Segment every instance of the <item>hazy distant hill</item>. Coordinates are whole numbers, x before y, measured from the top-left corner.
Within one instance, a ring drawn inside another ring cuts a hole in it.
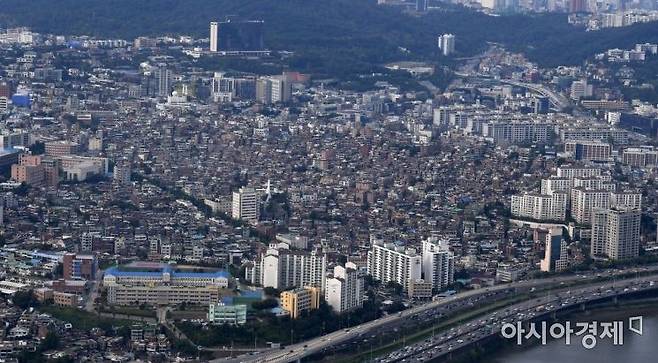
[[[131,39],[139,35],[184,34],[206,37],[209,21],[223,19],[227,14],[266,20],[265,42],[269,48],[296,51],[298,56],[292,60],[294,66],[301,69],[325,69],[329,72],[350,73],[370,70],[373,65],[399,59],[437,59],[436,36],[447,31],[457,35],[457,51],[462,55],[472,55],[482,50],[487,41],[501,42],[514,49],[526,51],[531,58],[545,65],[576,64],[593,53],[611,47],[631,47],[635,42],[658,41],[658,23],[644,24],[626,28],[588,33],[570,26],[563,14],[524,16],[519,15],[495,17],[456,8],[446,11],[436,11],[420,18],[402,14],[395,8],[376,5],[376,0],[0,0],[0,26],[27,25],[37,31],[64,34],[88,34]],[[410,52],[407,56],[397,46],[407,48]]]

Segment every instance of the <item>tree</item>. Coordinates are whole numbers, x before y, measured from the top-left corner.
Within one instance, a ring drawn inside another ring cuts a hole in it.
[[[266,296],[278,297],[280,296],[280,292],[278,289],[271,287],[265,287],[263,290]]]
[[[393,290],[395,294],[400,295],[402,294],[403,290],[403,286],[397,282],[391,281],[386,284],[386,288],[391,289]]]
[[[49,331],[40,345],[40,349],[44,351],[55,349],[59,346],[60,341],[59,337],[55,332]]]
[[[261,310],[270,309],[274,308],[278,306],[278,302],[277,300],[272,298],[271,298],[266,299],[261,301],[257,301],[252,303],[252,307],[257,310]]]
[[[32,289],[27,291],[17,291],[12,298],[12,301],[14,304],[22,309],[26,309],[29,307],[33,307],[38,306],[38,300],[34,299]]]

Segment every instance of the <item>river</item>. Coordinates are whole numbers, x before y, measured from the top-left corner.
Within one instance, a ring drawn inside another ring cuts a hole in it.
[[[535,345],[525,348],[515,348],[496,353],[492,361],[498,363],[553,363],[558,362],[562,363],[575,362],[586,363],[590,362],[605,363],[617,363],[654,362],[658,361],[658,307],[638,309],[608,310],[597,312],[588,316],[581,315],[570,318],[573,327],[575,322],[590,321],[610,322],[620,320],[624,321],[624,345],[613,346],[612,339],[598,339],[595,347],[590,350],[585,349],[581,344],[581,337],[577,337],[574,332],[572,336],[571,345],[566,345],[563,340],[553,340],[544,345]],[[638,335],[628,330],[628,318],[632,316],[643,316],[643,336]]]

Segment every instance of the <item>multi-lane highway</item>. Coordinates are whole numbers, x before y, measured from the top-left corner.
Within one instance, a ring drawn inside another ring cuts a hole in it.
[[[558,93],[553,91],[547,87],[541,84],[527,83],[511,80],[505,79],[501,79],[500,82],[505,83],[512,85],[529,89],[540,94],[545,97],[549,99],[550,103],[560,110],[563,110],[571,104],[567,98],[562,95]]]
[[[224,358],[215,360],[212,362],[254,362],[286,362],[295,361],[323,350],[340,344],[377,330],[377,331],[423,313],[441,308],[457,302],[465,302],[474,297],[509,289],[525,289],[549,287],[576,281],[583,283],[591,282],[602,276],[615,276],[623,274],[644,272],[643,273],[658,271],[658,266],[652,266],[641,269],[617,271],[612,270],[581,275],[569,275],[546,279],[538,279],[511,283],[482,289],[467,291],[450,297],[416,306],[397,314],[386,316],[370,322],[355,326],[349,329],[340,330],[314,339],[288,346],[283,349],[270,349],[251,355],[247,354],[233,358]]]
[[[614,282],[609,281],[589,284],[578,288],[565,288],[546,295],[495,311],[479,318],[473,319],[418,343],[408,345],[377,360],[382,363],[405,362],[425,362],[435,360],[481,340],[500,333],[503,324],[508,323],[525,322],[556,311],[595,301],[628,294],[633,294],[658,288],[655,282],[658,278],[658,274],[656,275],[621,280]]]

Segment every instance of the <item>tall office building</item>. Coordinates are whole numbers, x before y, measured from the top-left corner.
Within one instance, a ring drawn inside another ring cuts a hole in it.
[[[167,68],[166,64],[161,64],[154,70],[153,75],[155,82],[155,91],[157,96],[164,97],[169,96],[172,86],[172,75],[171,70]]]
[[[363,303],[364,290],[364,280],[354,263],[349,262],[342,266],[334,266],[333,275],[326,279],[325,299],[327,303],[335,312],[340,313],[362,307]]]
[[[381,240],[373,239],[371,251],[368,252],[367,272],[376,280],[379,280],[384,285],[390,282],[394,282],[400,284],[406,290],[410,281],[421,280],[422,263],[422,259],[415,249],[397,245],[393,243],[385,243]]]
[[[256,101],[263,104],[270,104],[272,99],[271,92],[271,81],[265,77],[261,77],[256,81],[255,90]]]
[[[550,272],[560,272],[565,270],[568,266],[567,244],[566,243],[562,236],[562,228],[554,228],[547,233],[545,239],[545,254],[544,259],[541,260],[540,265],[541,271]]]
[[[254,188],[248,188],[244,187],[233,193],[232,204],[232,218],[248,221],[253,223],[257,222],[260,214],[260,197]]]
[[[455,49],[455,36],[452,34],[444,34],[438,37],[438,46],[444,56],[449,56],[454,53]]]
[[[592,222],[591,253],[592,257],[606,257],[612,260],[618,260],[634,258],[639,255],[641,213],[639,209],[609,208],[611,209],[598,209],[594,211]]]
[[[210,22],[210,32],[209,36],[210,40],[210,51],[213,52],[217,52],[218,50],[218,22]]]
[[[276,245],[271,245],[267,251],[258,256],[251,266],[245,269],[245,279],[250,282],[265,287],[272,287],[278,289],[284,289],[292,287],[303,287],[314,286],[324,290],[326,278],[326,255],[316,250],[310,252],[295,250],[289,250],[287,244],[283,243]]]
[[[444,289],[454,281],[454,254],[449,249],[448,242],[439,240],[434,236],[422,242],[422,260],[423,280],[431,283],[434,290],[440,290]]]

